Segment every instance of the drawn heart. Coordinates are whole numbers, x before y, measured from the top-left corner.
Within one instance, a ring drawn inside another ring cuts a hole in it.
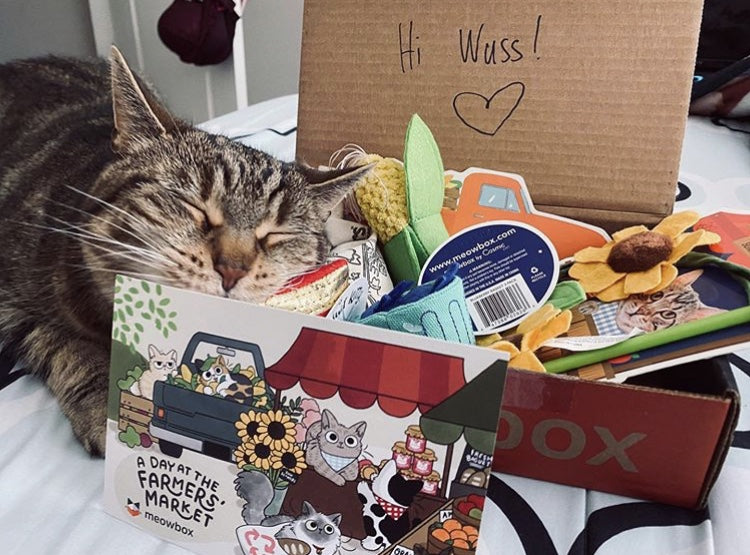
[[[489,98],[479,93],[467,91],[456,94],[453,100],[453,108],[458,118],[468,127],[484,135],[494,136],[512,115],[520,103],[525,93],[525,85],[520,82],[512,82],[495,91]]]

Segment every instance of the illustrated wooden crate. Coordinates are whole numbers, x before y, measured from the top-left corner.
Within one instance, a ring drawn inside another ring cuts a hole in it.
[[[132,426],[138,434],[149,433],[149,427],[153,414],[153,402],[146,398],[136,396],[127,391],[122,391],[120,397],[120,401],[118,429],[122,431],[126,430],[128,426]],[[158,443],[158,438],[152,438],[154,443]]]

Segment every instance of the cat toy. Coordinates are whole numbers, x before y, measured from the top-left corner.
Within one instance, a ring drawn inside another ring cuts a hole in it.
[[[416,114],[411,117],[406,133],[403,164],[392,158],[385,158],[376,154],[365,154],[348,158],[344,163],[375,163],[374,168],[355,186],[355,195],[360,211],[383,245],[383,254],[394,282],[418,280],[421,269],[429,256],[449,235],[441,216],[444,191],[444,171],[439,149],[430,130],[421,118]]]
[[[681,258],[698,246],[709,245],[720,242],[721,238],[717,234],[702,229],[690,232],[685,232],[701,218],[695,211],[685,211],[668,216],[651,230],[641,225],[626,228],[613,234],[613,240],[600,247],[589,247],[577,252],[574,256],[575,262],[569,271],[569,276],[577,280],[588,294],[606,302],[624,299],[634,294],[651,294],[665,289],[677,278],[678,271],[675,265]]]

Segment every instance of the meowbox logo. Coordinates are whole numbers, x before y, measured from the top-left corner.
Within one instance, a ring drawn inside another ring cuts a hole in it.
[[[135,517],[140,516],[140,503],[133,502],[129,497],[127,500],[126,509],[130,516]]]

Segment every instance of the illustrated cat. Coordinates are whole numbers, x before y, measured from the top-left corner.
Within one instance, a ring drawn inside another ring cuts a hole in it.
[[[210,395],[218,395],[225,397],[230,386],[236,383],[232,377],[231,372],[222,355],[219,355],[209,367],[199,373],[198,378],[199,384],[195,391]]]
[[[0,340],[5,358],[24,361],[27,370],[45,381],[71,423],[76,436],[90,453],[102,456],[104,449],[114,275],[118,273],[249,302],[262,302],[291,277],[308,271],[322,263],[331,248],[323,228],[332,209],[370,167],[323,173],[297,164],[284,162],[224,137],[206,133],[171,115],[148,86],[132,73],[120,52],[113,47],[109,65],[104,59],[87,61],[50,57],[0,64],[0,207],[4,216],[0,224],[0,266],[4,271],[0,290]]]
[[[278,539],[294,539],[303,541],[312,548],[311,555],[337,555],[341,544],[341,532],[339,528],[342,516],[340,513],[325,515],[316,511],[310,503],[303,501],[302,513],[297,518],[281,515],[264,519],[263,526],[271,526],[283,522],[288,522],[274,535]]]
[[[152,400],[154,384],[157,381],[166,381],[167,377],[176,372],[177,364],[177,352],[173,350],[163,354],[155,345],[148,345],[148,352],[149,358],[148,367],[142,374],[138,380],[134,382],[130,388],[132,394]]]
[[[703,270],[698,269],[679,275],[665,290],[654,293],[633,295],[619,303],[616,316],[616,325],[627,334],[635,328],[648,332],[667,328],[680,324],[724,312],[725,310],[704,305],[701,301],[697,292],[692,288],[692,284],[702,275]]]
[[[341,540],[340,523],[342,518],[340,514],[325,515],[316,511],[310,503],[303,501],[302,513],[296,518],[286,515],[265,516],[265,510],[272,501],[274,496],[273,487],[267,475],[259,471],[251,470],[239,472],[234,482],[237,495],[245,501],[242,513],[242,517],[246,524],[258,525],[270,527],[285,524],[275,535],[276,539],[300,540],[308,544],[315,555],[334,555],[338,552]]]
[[[321,475],[331,481],[338,486],[342,486],[348,481],[354,481],[358,475],[358,459],[363,450],[363,437],[367,426],[367,422],[361,421],[349,427],[342,425],[328,409],[323,409],[320,420],[310,425],[306,434],[306,463]]]

